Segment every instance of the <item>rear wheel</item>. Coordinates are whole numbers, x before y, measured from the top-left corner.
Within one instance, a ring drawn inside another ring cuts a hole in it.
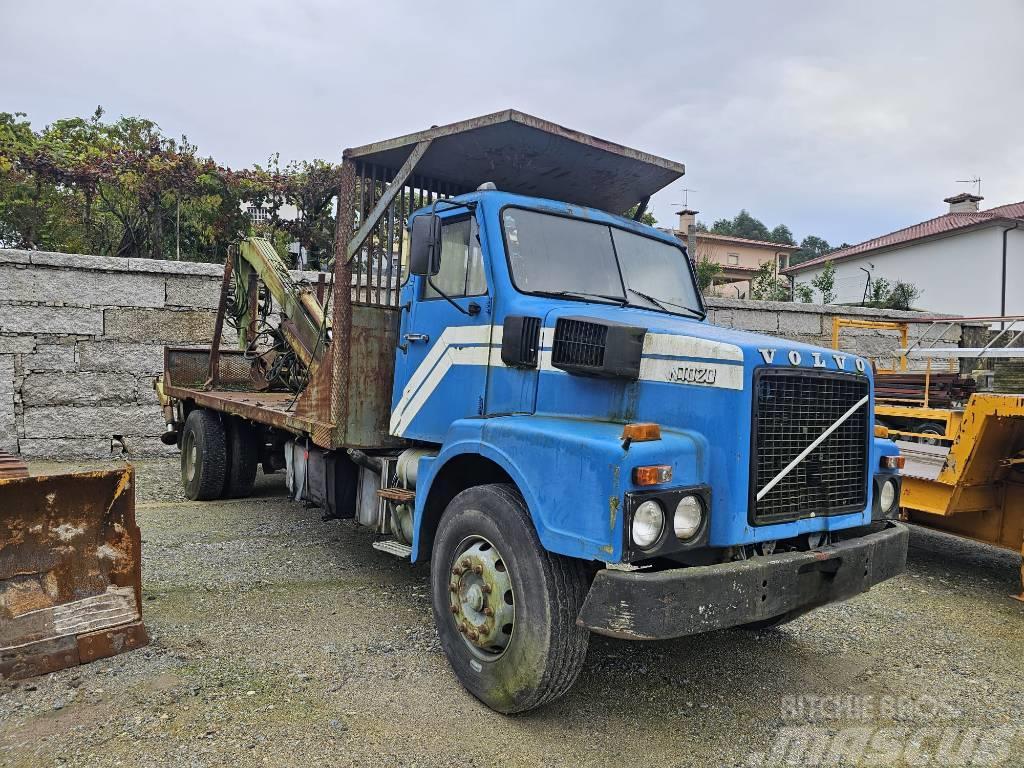
[[[182,434],[181,475],[186,497],[192,500],[211,500],[219,497],[224,487],[227,463],[225,430],[218,415],[206,409],[196,409],[191,412],[186,419]]]
[[[259,460],[256,429],[252,423],[237,417],[228,417],[226,429],[226,446],[227,450],[224,488],[222,498],[238,498],[250,495],[254,484]]]
[[[589,633],[575,623],[586,592],[587,578],[581,562],[549,553],[541,546],[523,499],[511,485],[495,484],[471,488],[457,495],[446,509],[435,537],[431,568],[433,610],[441,643],[458,679],[471,693],[493,709],[507,714],[536,708],[568,692],[585,661]]]

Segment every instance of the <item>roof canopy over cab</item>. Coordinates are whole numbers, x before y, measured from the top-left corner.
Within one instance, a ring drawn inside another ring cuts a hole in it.
[[[429,142],[411,172],[447,185],[457,194],[475,189],[482,183],[491,182],[504,191],[559,200],[621,214],[684,175],[685,165],[591,136],[515,110],[499,112],[347,150],[343,157],[357,162],[398,172],[423,142]]]

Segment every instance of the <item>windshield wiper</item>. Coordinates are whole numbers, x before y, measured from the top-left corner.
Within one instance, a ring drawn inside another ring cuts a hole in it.
[[[566,296],[584,298],[597,298],[616,303],[624,307],[627,303],[625,298],[621,296],[566,290],[559,291],[552,291],[538,292],[542,295],[559,297]]]
[[[707,314],[687,306],[663,299],[656,298],[648,294],[627,286],[626,290],[654,304],[664,311],[671,312],[666,306],[667,305],[681,309],[695,317],[701,319],[705,318]]]

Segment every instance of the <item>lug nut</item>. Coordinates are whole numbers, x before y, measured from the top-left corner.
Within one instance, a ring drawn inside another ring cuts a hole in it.
[[[452,569],[452,571],[453,575],[457,576],[461,576],[463,572],[463,569],[459,567],[456,567]]]
[[[463,634],[466,634],[467,630],[467,628],[465,624],[460,624],[458,627],[458,631]]]
[[[461,565],[465,568],[469,568],[471,566],[471,562],[469,558],[465,558],[461,561]]]
[[[449,588],[451,592],[456,592],[458,591],[458,587],[454,584],[449,584]]]
[[[484,608],[483,612],[485,616],[492,617],[494,616],[494,612],[492,608],[488,606]]]
[[[481,588],[484,593],[487,594],[491,594],[492,592],[492,587],[488,584],[484,584]]]
[[[470,631],[468,634],[470,639],[474,641],[478,640],[479,636],[477,632],[475,631]]]
[[[450,609],[453,614],[458,614],[459,610],[458,606],[454,605],[450,605]]]
[[[483,569],[481,565],[475,565],[473,568],[473,572],[478,575],[480,575],[483,573]]]

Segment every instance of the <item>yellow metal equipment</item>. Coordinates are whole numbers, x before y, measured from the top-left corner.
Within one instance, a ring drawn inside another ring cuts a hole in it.
[[[963,411],[951,445],[947,446],[896,441],[908,461],[904,469],[901,504],[905,518],[916,523],[1024,553],[1024,396],[974,393]],[[1024,601],[1024,588],[1017,598]]]
[[[875,403],[875,418],[883,423],[905,457],[901,502],[902,518],[921,525],[1020,552],[1024,559],[1024,395],[973,392],[963,408],[935,408],[928,403],[927,378],[922,402],[910,404],[879,401]],[[952,350],[916,348],[908,343],[908,322],[877,322],[835,318],[833,324],[833,348],[840,349],[840,330],[845,327],[897,331],[902,345],[896,352],[898,370],[908,371],[908,352],[927,359],[926,377],[932,370],[932,355],[947,357],[951,365],[960,357],[1018,356],[1019,350],[991,347],[998,335],[984,348]],[[936,327],[943,323],[1009,321],[1011,327],[1020,318],[921,318]],[[1022,592],[1015,598],[1024,602],[1024,563],[1021,569]],[[922,424],[932,425],[929,432],[919,431]],[[896,369],[875,368],[880,372],[892,372]],[[891,424],[905,425],[901,430]]]

